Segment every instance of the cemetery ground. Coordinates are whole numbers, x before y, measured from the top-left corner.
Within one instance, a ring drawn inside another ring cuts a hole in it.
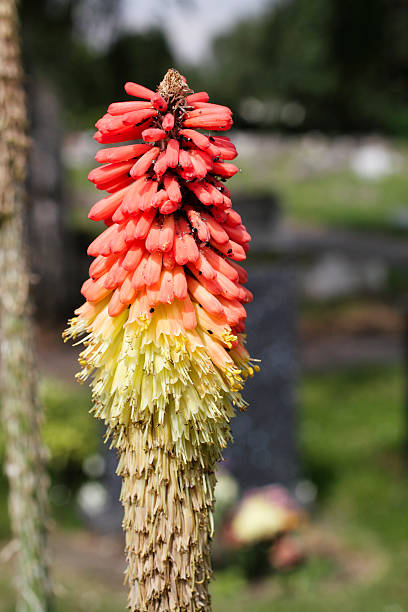
[[[292,537],[295,545],[303,551],[303,561],[291,569],[267,573],[256,580],[249,580],[245,574],[252,557],[249,550],[234,554],[216,569],[213,586],[213,612],[328,612],[403,612],[408,609],[408,588],[406,577],[408,528],[406,519],[408,503],[406,440],[407,431],[406,376],[401,361],[402,317],[396,305],[408,288],[406,269],[389,266],[380,286],[374,291],[359,287],[351,293],[320,301],[309,295],[301,304],[299,322],[302,370],[298,395],[299,439],[303,476],[316,486],[317,495],[308,524]],[[318,135],[286,138],[238,134],[234,135],[243,172],[234,178],[230,189],[277,196],[289,221],[306,233],[310,227],[350,232],[353,244],[364,236],[378,234],[388,240],[396,238],[404,245],[408,230],[408,145],[376,138],[342,137],[331,139]],[[42,393],[47,415],[43,431],[51,453],[52,561],[57,594],[56,612],[108,612],[125,609],[126,591],[122,586],[123,572],[122,536],[103,535],[86,530],[78,512],[77,493],[88,478],[83,469],[85,459],[101,450],[101,429],[90,415],[90,389],[72,382],[76,368],[73,349],[59,342],[60,329],[40,329],[38,335]],[[86,212],[99,196],[86,182],[90,152],[87,144],[81,158],[78,145],[66,153],[72,205],[70,215],[73,227],[84,235],[101,229],[86,220]],[[14,609],[12,584],[12,549],[9,545],[5,480],[0,478],[0,612],[10,612]],[[0,451],[5,445],[0,433]]]
[[[408,187],[408,143],[373,136],[369,137],[340,136],[331,138],[318,133],[287,137],[257,133],[236,132],[230,136],[239,151],[237,163],[242,171],[232,179],[229,187],[235,195],[241,191],[252,194],[270,194],[277,196],[286,216],[303,224],[355,229],[364,232],[376,230],[394,233],[404,233],[408,228],[407,197]],[[90,232],[99,233],[100,224],[90,224],[85,213],[97,198],[95,188],[87,182],[87,174],[95,165],[91,160],[98,147],[92,142],[90,134],[78,134],[67,140],[63,154],[71,196],[71,219],[74,225]]]
[[[242,171],[235,178],[230,187],[250,193],[276,193],[284,209],[285,215],[301,223],[345,228],[367,232],[375,230],[394,233],[405,232],[408,228],[407,195],[408,145],[404,142],[394,141],[380,137],[362,137],[340,136],[332,138],[317,133],[289,138],[266,136],[262,134],[248,136],[243,132],[234,141],[240,154],[238,164]]]
[[[405,579],[407,556],[406,510],[408,503],[407,473],[404,454],[405,430],[402,372],[398,365],[377,366],[338,369],[305,374],[300,389],[300,443],[305,476],[317,485],[317,500],[309,524],[294,537],[305,552],[304,561],[292,569],[267,575],[257,581],[249,581],[244,577],[242,556],[233,557],[226,569],[218,569],[212,589],[215,612],[231,610],[261,612],[272,610],[300,612],[317,611],[346,611],[398,612],[408,609],[408,586]],[[65,378],[43,378],[41,387],[48,417],[43,431],[51,451],[52,482],[51,499],[54,519],[52,529],[53,568],[58,598],[56,612],[89,611],[107,612],[125,608],[125,594],[122,588],[122,537],[86,532],[80,522],[74,496],[84,477],[81,464],[87,456],[98,449],[99,428],[88,414],[89,394],[87,389],[68,382]],[[13,611],[12,572],[7,545],[5,484],[2,479],[1,512],[2,542],[6,547],[0,555],[0,612]]]

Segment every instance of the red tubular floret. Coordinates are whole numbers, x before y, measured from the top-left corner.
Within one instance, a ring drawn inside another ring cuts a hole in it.
[[[217,276],[216,272],[207,259],[204,255],[202,250],[198,259],[195,263],[189,265],[195,267],[199,276],[202,274],[206,279],[210,280],[214,280]]]
[[[209,241],[211,236],[209,227],[206,222],[202,219],[201,215],[191,206],[187,206],[186,210],[188,218],[192,226],[197,232],[197,236],[201,242],[205,243]]]
[[[139,127],[129,126],[125,126],[116,133],[106,132],[99,130],[95,133],[94,138],[96,141],[102,144],[110,144],[124,142],[132,140],[135,140],[140,138],[143,130],[149,125],[150,121],[146,121],[143,125]]]
[[[151,180],[146,183],[146,186],[142,194],[142,196],[139,202],[139,206],[138,207],[140,211],[144,212],[150,209],[154,208],[152,200],[157,191],[158,187],[158,183]]]
[[[139,210],[139,203],[148,183],[144,175],[133,182],[126,192],[121,207],[117,210],[113,216],[113,221],[119,221],[118,215],[129,215],[134,213]]]
[[[117,230],[117,225],[112,225],[99,235],[94,240],[89,246],[87,250],[87,254],[95,257],[99,255],[109,255],[110,253],[109,243],[111,238]]]
[[[173,215],[168,215],[163,219],[163,223],[160,232],[158,248],[163,252],[167,252],[172,250],[174,241],[175,231],[175,223]]]
[[[155,219],[151,226],[146,238],[145,243],[146,250],[152,253],[159,250],[159,245],[161,226],[158,220],[159,219]]]
[[[110,255],[106,257],[101,255],[98,255],[91,264],[89,268],[89,276],[94,280],[99,278],[111,269],[111,268],[117,259],[117,255]]]
[[[218,148],[220,152],[220,156],[225,160],[232,160],[237,156],[237,152],[235,147],[228,137],[224,136],[214,136],[212,138],[214,145]]]
[[[212,204],[213,202],[209,193],[205,188],[202,182],[198,182],[194,181],[186,184],[186,187],[193,192],[196,196],[203,204],[208,206]]]
[[[150,228],[156,213],[155,209],[146,211],[142,214],[137,223],[135,231],[135,239],[145,239]]]
[[[190,104],[194,102],[208,102],[209,98],[209,96],[207,92],[201,91],[203,92],[197,92],[186,97],[186,101],[189,105]]]
[[[97,302],[105,298],[110,292],[109,290],[104,287],[105,276],[102,276],[96,280],[91,279],[91,278],[85,281],[82,286],[81,291],[82,294],[88,302]]]
[[[160,153],[159,147],[152,147],[138,159],[136,163],[131,167],[130,171],[130,175],[134,178],[140,177],[146,173],[154,161]]]
[[[210,263],[216,271],[221,272],[225,276],[234,282],[239,280],[239,276],[238,272],[231,263],[216,253],[214,250],[204,246],[203,252]]]
[[[212,238],[209,243],[215,248],[228,257],[234,260],[239,261],[246,259],[246,254],[244,248],[240,245],[230,240],[227,242],[222,244],[215,241]]]
[[[156,116],[158,112],[154,109],[144,109],[136,111],[124,115],[122,120],[125,126],[139,126],[146,122],[147,120]]]
[[[242,244],[247,243],[251,240],[251,236],[246,230],[245,226],[241,225],[231,226],[225,225],[225,230],[230,238],[236,242]]]
[[[226,107],[221,107],[223,108],[218,107],[210,108],[209,106],[205,108],[199,108],[192,111],[187,112],[184,117],[186,119],[190,119],[198,117],[209,117],[218,118],[222,120],[228,120],[232,117],[232,112]]]
[[[139,101],[127,101],[125,102],[118,102],[110,104],[108,108],[108,114],[113,116],[117,115],[121,115],[138,110],[150,108],[153,106],[149,102]]]
[[[144,154],[151,148],[151,145],[145,144],[136,144],[132,145],[126,145],[119,147],[102,149],[96,153],[95,158],[98,163],[109,163],[116,162],[127,161]]]
[[[137,215],[132,217],[128,220],[126,224],[125,235],[125,241],[128,243],[133,243],[135,240],[135,235],[137,224],[139,220],[141,215]]]
[[[161,95],[157,92],[156,91],[151,98],[151,103],[153,107],[162,112],[166,111],[167,109],[167,104],[166,102]]]
[[[219,111],[229,113],[227,114],[232,115],[232,112],[230,108],[226,106],[207,102],[201,101],[194,101],[190,104],[192,105],[194,109],[207,109],[211,112],[212,111]]]
[[[215,206],[220,206],[222,207],[224,203],[224,198],[221,192],[217,189],[211,183],[207,181],[203,181],[203,185],[210,195],[211,199]]]
[[[193,167],[194,177],[199,180],[203,179],[207,174],[207,169],[206,165],[201,158],[197,155],[195,150],[190,150],[189,154],[190,156],[191,163]]]
[[[220,162],[214,162],[213,167],[213,172],[214,174],[225,178],[229,178],[235,175],[239,170],[239,168],[233,164]]]
[[[186,277],[184,271],[182,267],[178,265],[175,265],[172,271],[173,275],[173,281],[174,293],[175,297],[181,300],[185,299],[187,296],[187,282]]]
[[[148,259],[148,255],[146,252],[134,272],[131,280],[132,286],[137,290],[142,289],[145,285],[145,279],[144,275]]]
[[[241,215],[240,217],[239,213],[232,209],[230,209],[225,213],[226,215],[226,224],[232,226],[236,226],[241,224],[242,222]]]
[[[190,276],[187,280],[188,290],[189,292],[195,300],[197,302],[206,310],[212,315],[219,316],[224,314],[224,310],[221,302],[194,278]]]
[[[133,244],[129,249],[126,254],[123,260],[122,265],[123,268],[128,271],[134,271],[140,262],[144,254],[144,250],[141,244]]]
[[[172,130],[173,129],[175,120],[174,119],[174,115],[170,113],[167,113],[163,119],[162,124],[162,128],[167,132]]]
[[[160,281],[160,288],[158,301],[161,303],[166,303],[171,304],[174,298],[174,292],[173,275],[170,270],[162,269]]]
[[[116,288],[122,284],[126,277],[128,273],[128,271],[124,269],[122,265],[124,258],[122,254],[118,259],[116,263],[112,267],[108,275],[107,276],[104,284],[106,288],[112,290]]]
[[[204,129],[217,130],[221,130],[221,131],[230,129],[232,126],[232,119],[220,114],[211,113],[204,115],[196,116],[184,119],[183,123],[184,127],[200,128]]]
[[[160,180],[169,166],[168,160],[167,158],[166,151],[162,151],[159,155],[154,165],[154,170],[157,178]]]
[[[119,226],[116,232],[113,236],[110,241],[110,249],[111,253],[121,253],[126,248],[125,233],[125,226],[121,225],[123,226]]]
[[[114,317],[118,316],[118,315],[126,309],[126,304],[122,303],[120,299],[120,292],[117,288],[116,290],[113,294],[108,306],[108,312],[109,316]]]
[[[88,215],[88,218],[95,221],[100,221],[112,216],[115,212],[121,203],[125,194],[126,194],[128,187],[126,187],[117,191],[111,195],[97,202],[91,209]]]
[[[166,175],[163,180],[165,189],[169,199],[174,202],[181,203],[182,195],[180,189],[179,183],[175,177],[170,175]]]
[[[168,195],[165,189],[159,189],[153,197],[152,200],[152,206],[157,208],[162,203],[168,200]]]
[[[119,298],[121,303],[127,305],[131,303],[136,296],[136,291],[131,284],[131,275],[128,275],[123,282],[120,288],[119,293]]]
[[[189,181],[195,178],[195,173],[194,168],[189,154],[185,149],[181,149],[179,153],[179,173],[181,177],[185,180]]]
[[[165,155],[167,166],[170,168],[174,168],[178,165],[179,159],[179,149],[180,149],[178,141],[174,139],[170,139],[168,142],[166,151]]]
[[[133,82],[127,82],[124,87],[127,94],[136,97],[148,100],[150,101],[155,95],[155,92],[141,85],[137,84]]]
[[[127,161],[125,162],[120,162],[112,164],[108,164],[104,166],[93,169],[88,175],[88,180],[89,180],[98,186],[108,184],[115,180],[116,181],[121,177],[127,174],[132,166],[132,162]]]
[[[159,280],[162,267],[162,254],[159,252],[154,252],[149,255],[145,269],[144,274],[145,282],[148,287],[156,284]]]
[[[169,200],[167,200],[167,201],[160,204],[159,208],[159,212],[165,215],[171,214],[180,208],[180,204],[176,202]]]
[[[142,138],[147,142],[156,142],[164,139],[167,135],[165,131],[161,129],[155,128],[148,128],[142,132]]]
[[[186,140],[191,141],[195,144],[194,145],[203,150],[208,150],[211,146],[211,142],[209,138],[203,134],[192,129],[183,129],[179,132]],[[219,155],[218,151],[217,152]]]
[[[202,212],[201,217],[208,227],[210,232],[211,237],[218,243],[224,244],[229,240],[229,236],[219,223],[213,218],[211,214],[206,212]]]
[[[207,173],[211,171],[213,167],[213,160],[209,154],[197,148],[195,148],[191,150],[190,155],[196,157],[194,158],[199,158],[204,165],[206,169]]]

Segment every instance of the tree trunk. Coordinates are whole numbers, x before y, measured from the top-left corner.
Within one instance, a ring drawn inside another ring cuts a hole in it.
[[[0,303],[1,314],[0,341],[1,370],[0,375],[2,413],[6,444],[6,461],[5,468],[9,481],[9,507],[12,532],[17,544],[18,554],[16,577],[18,592],[17,612],[44,612],[50,609],[50,591],[45,546],[45,529],[47,510],[47,479],[45,473],[45,451],[40,438],[41,415],[33,369],[32,340],[32,327],[29,309],[29,275],[27,267],[24,236],[25,173],[27,145],[25,104],[17,27],[17,9],[15,0],[0,0],[0,123],[2,127],[2,137],[0,143],[0,276],[1,280]]]

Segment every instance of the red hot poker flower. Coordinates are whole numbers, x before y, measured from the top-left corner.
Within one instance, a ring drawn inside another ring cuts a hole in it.
[[[90,172],[89,179],[107,194],[91,208],[89,219],[105,222],[107,228],[89,245],[88,254],[94,257],[81,291],[86,300],[71,321],[66,336],[85,334],[85,347],[79,359],[84,368],[78,377],[82,380],[93,373],[93,413],[107,424],[107,431],[119,453],[118,473],[124,478],[121,499],[124,505],[130,610],[209,610],[208,582],[210,578],[209,543],[211,536],[215,464],[230,437],[229,420],[234,414],[234,406],[245,407],[239,392],[246,377],[256,369],[244,347],[245,305],[253,296],[244,286],[248,276],[238,262],[246,258],[250,237],[233,207],[225,181],[239,170],[231,161],[238,155],[228,136],[207,134],[199,130],[225,131],[232,126],[232,113],[227,107],[210,103],[207,92],[192,93],[181,74],[170,69],[156,92],[134,83],[126,83],[125,92],[139,100],[113,103],[97,124],[96,141],[105,144],[121,143],[119,147],[100,149],[95,158],[102,165]]]

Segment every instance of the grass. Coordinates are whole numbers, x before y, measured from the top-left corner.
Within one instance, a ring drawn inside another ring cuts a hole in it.
[[[309,170],[306,165],[308,159],[303,159],[297,150],[296,142],[276,155],[269,155],[266,150],[263,155],[241,156],[237,160],[242,170],[231,182],[232,190],[253,193],[269,193],[278,196],[286,213],[292,218],[302,222],[347,228],[367,231],[378,230],[390,232],[406,233],[407,229],[398,227],[395,217],[402,209],[407,207],[408,179],[407,171],[408,161],[408,150],[406,146],[398,147],[403,163],[397,172],[372,181],[358,176],[343,164],[334,169]]]
[[[373,180],[360,177],[349,169],[344,159],[336,167],[324,168],[325,149],[319,152],[302,148],[301,139],[287,140],[277,151],[266,149],[259,153],[253,152],[251,156],[239,155],[237,162],[242,171],[230,181],[233,194],[240,191],[278,195],[285,212],[291,218],[301,222],[369,231],[380,231],[407,234],[408,227],[398,227],[395,216],[408,206],[408,145],[390,143],[391,149],[398,154],[402,165],[392,174]],[[88,222],[87,211],[98,199],[98,192],[87,182],[87,175],[92,166],[86,167],[71,167],[66,169],[66,180],[74,194],[74,203],[80,200],[70,211],[72,227],[96,236],[103,225]],[[314,140],[315,149],[319,141]]]
[[[309,552],[307,561],[293,571],[270,576],[264,580],[248,584],[236,566],[218,572],[212,587],[213,597],[213,612],[270,612],[344,612],[400,612],[408,609],[408,586],[406,579],[408,526],[406,519],[408,504],[408,491],[405,466],[402,452],[405,430],[402,390],[402,372],[396,367],[377,368],[371,367],[305,376],[301,388],[300,439],[305,473],[318,487],[318,499],[313,524],[302,536]],[[102,612],[124,609],[124,596],[119,580],[111,584],[89,568],[63,565],[59,561],[54,569],[60,595],[55,612],[95,610]],[[9,570],[4,565],[0,577],[0,612],[9,612],[13,609]],[[71,388],[48,384],[48,402],[55,406],[74,406],[75,402],[68,399]],[[65,397],[56,400],[57,391]]]
[[[307,376],[302,384],[301,442],[306,474],[318,486],[318,503],[315,524],[332,542],[324,554],[318,549],[303,566],[292,572],[269,578],[261,585],[249,587],[231,573],[222,574],[214,584],[215,612],[234,610],[261,612],[272,610],[279,612],[341,612],[400,612],[408,610],[408,586],[406,578],[408,528],[406,518],[408,503],[406,468],[402,452],[405,429],[402,390],[402,372],[394,368],[368,368]]]
[[[50,453],[50,469],[52,480],[52,485],[50,491],[50,498],[55,517],[61,525],[68,528],[81,526],[75,511],[67,502],[72,499],[79,485],[84,479],[82,464],[85,458],[97,452],[100,446],[98,422],[88,413],[91,406],[89,389],[85,386],[75,385],[69,385],[59,380],[47,378],[40,382],[40,392],[45,411],[45,422],[43,426],[43,434],[46,445]],[[4,539],[9,536],[9,525],[7,515],[6,492],[6,483],[4,475],[0,475],[0,538]],[[4,433],[0,428],[0,460],[4,455]],[[61,500],[62,492],[65,499]]]

